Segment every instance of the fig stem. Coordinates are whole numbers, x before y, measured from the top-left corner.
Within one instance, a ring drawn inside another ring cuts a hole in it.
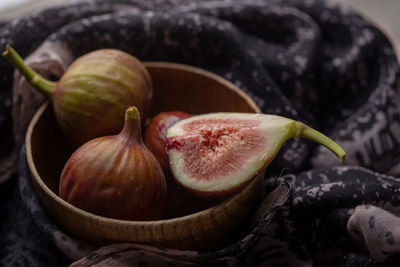
[[[3,57],[5,58],[24,75],[28,82],[39,91],[47,97],[49,98],[53,95],[56,83],[46,79],[41,76],[25,63],[21,56],[7,43],[6,49],[3,53]]]
[[[124,126],[121,132],[121,134],[122,134],[128,137],[132,140],[140,141],[142,140],[141,131],[141,126],[140,115],[139,111],[135,106],[131,106],[130,108],[129,106],[125,113],[125,121]]]
[[[320,132],[300,122],[296,122],[297,130],[296,137],[302,137],[316,142],[324,146],[333,152],[333,153],[337,155],[341,163],[343,163],[346,157],[346,153],[338,144],[328,137]]]

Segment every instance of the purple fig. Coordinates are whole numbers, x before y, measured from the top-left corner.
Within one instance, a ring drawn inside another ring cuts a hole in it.
[[[126,111],[124,126],[120,134],[96,138],[84,144],[73,153],[63,168],[60,180],[59,193],[61,198],[75,206],[95,214],[112,218],[128,220],[156,220],[161,218],[164,213],[166,202],[166,182],[161,167],[156,159],[144,144],[142,138],[139,112],[134,106]]]
[[[168,156],[166,149],[166,145],[167,129],[179,120],[192,116],[192,114],[180,111],[166,111],[158,114],[153,118],[151,119],[149,124],[146,128],[144,134],[144,141],[146,145],[155,156],[159,162],[163,170],[165,175],[170,174],[170,168]]]

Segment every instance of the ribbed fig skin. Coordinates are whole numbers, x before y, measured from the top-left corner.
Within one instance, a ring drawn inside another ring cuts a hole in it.
[[[60,182],[60,197],[75,206],[95,214],[116,219],[131,220],[156,220],[161,218],[165,210],[166,196],[166,188],[165,179],[160,166],[153,155],[142,143],[134,141],[121,135],[116,135],[97,138],[86,143],[73,153],[63,169]]]
[[[59,125],[70,139],[77,144],[82,144],[87,141],[97,137],[116,134],[122,129],[124,113],[128,106],[136,106],[142,115],[142,120],[146,118],[153,95],[153,90],[150,75],[142,63],[130,54],[114,49],[102,49],[87,54],[74,61],[57,84],[53,98],[53,105]]]

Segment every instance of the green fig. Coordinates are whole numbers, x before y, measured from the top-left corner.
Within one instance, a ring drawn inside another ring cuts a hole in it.
[[[102,49],[93,51],[78,58],[71,64],[58,82],[50,81],[42,77],[29,67],[11,46],[7,45],[3,56],[24,75],[29,83],[47,97],[51,99],[58,124],[63,131],[75,144],[80,145],[93,138],[117,133],[122,129],[125,110],[130,106],[135,106],[141,111],[143,121],[148,113],[153,94],[152,82],[148,71],[140,61],[128,53],[115,49]]]
[[[240,189],[260,173],[262,173],[278,153],[281,147],[289,138],[300,137],[308,138],[325,146],[337,155],[342,162],[345,158],[346,154],[340,146],[326,136],[300,122],[280,116],[261,114],[239,113],[209,113],[211,114],[196,115],[179,121],[167,130],[167,150],[172,172],[177,182],[196,194],[202,196],[221,196],[228,195]]]

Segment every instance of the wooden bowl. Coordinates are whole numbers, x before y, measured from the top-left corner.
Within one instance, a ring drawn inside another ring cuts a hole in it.
[[[107,218],[95,215],[75,207],[61,199],[58,195],[58,187],[61,171],[66,161],[73,151],[73,147],[68,143],[57,125],[51,104],[46,103],[37,112],[30,123],[26,136],[26,143],[27,159],[34,185],[40,200],[44,207],[63,230],[78,239],[92,244],[99,245],[122,242],[137,242],[165,248],[171,248],[197,250],[204,250],[216,248],[227,243],[252,209],[259,195],[261,175],[242,190],[224,201],[204,210],[181,217],[152,221],[130,221]],[[241,90],[226,80],[212,73],[193,67],[179,64],[158,62],[149,62],[145,64],[151,75],[154,85],[154,100],[152,108],[153,115],[161,111],[178,110],[193,113],[204,113],[221,111],[242,112],[261,112],[255,103]]]

